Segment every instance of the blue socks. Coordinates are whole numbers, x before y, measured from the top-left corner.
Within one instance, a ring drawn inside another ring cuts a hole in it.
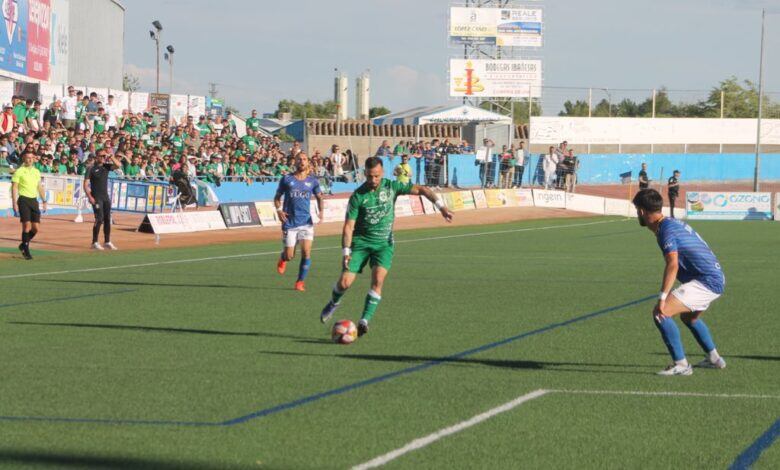
[[[691,322],[684,322],[689,329],[704,352],[709,354],[712,351],[716,349],[714,342],[712,339],[709,329],[702,319],[698,319]]]
[[[302,258],[299,268],[298,281],[304,281],[309,271],[311,264],[311,258]]]
[[[674,318],[663,317],[660,322],[654,317],[654,323],[659,330],[666,346],[670,354],[675,362],[686,360],[683,346],[681,341],[679,329],[673,319]]]

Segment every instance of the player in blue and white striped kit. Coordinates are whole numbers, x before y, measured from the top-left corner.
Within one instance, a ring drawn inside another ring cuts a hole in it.
[[[724,292],[725,278],[718,260],[708,245],[690,226],[676,219],[664,217],[662,213],[663,200],[660,194],[652,189],[643,189],[636,194],[633,200],[641,226],[646,226],[656,234],[658,244],[664,255],[666,263],[659,299],[653,311],[654,321],[674,362],[657,374],[666,376],[679,375],[691,375],[693,371],[686,358],[678,327],[674,321],[674,316],[679,315],[707,356],[695,366],[722,369],[726,367],[725,361],[718,353],[707,326],[699,316]],[[682,284],[672,291],[676,278]]]
[[[284,176],[280,181],[274,200],[277,213],[282,225],[284,247],[277,265],[278,274],[284,274],[287,262],[293,259],[296,245],[301,244],[301,261],[297,280],[294,289],[300,291],[306,290],[304,282],[311,265],[311,252],[314,236],[314,225],[310,202],[312,196],[317,197],[319,213],[323,215],[323,195],[317,178],[309,174],[309,163],[308,156],[301,151],[295,158],[295,172]]]

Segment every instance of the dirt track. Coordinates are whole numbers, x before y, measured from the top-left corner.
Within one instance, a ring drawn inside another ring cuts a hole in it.
[[[115,216],[116,225],[112,226],[112,241],[122,250],[167,248],[231,243],[238,242],[280,240],[280,227],[248,228],[205,232],[161,235],[157,245],[155,235],[135,232],[143,219],[143,215],[120,213]],[[485,225],[525,220],[555,218],[587,217],[593,215],[559,209],[548,209],[529,207],[521,208],[506,208],[460,211],[455,214],[455,221],[451,224],[445,222],[441,217],[432,215],[428,216],[404,217],[396,219],[395,228],[401,230],[455,226]],[[85,215],[83,223],[73,223],[74,214],[44,217],[40,233],[32,243],[32,249],[77,252],[89,251],[93,218],[91,214]],[[18,219],[6,218],[0,225],[0,247],[15,247],[19,242],[20,237]],[[322,223],[316,229],[318,235],[335,235],[341,233],[342,223]],[[11,256],[0,254],[0,258]]]
[[[148,249],[225,244],[236,242],[278,240],[281,236],[279,227],[237,229],[207,232],[162,235],[157,245],[155,235],[135,232],[144,216],[135,214],[120,213],[115,216],[116,225],[113,226],[112,239],[121,250]],[[495,224],[525,220],[593,216],[588,214],[558,209],[524,207],[520,208],[503,208],[463,211],[456,212],[454,224],[448,224],[437,216],[426,216],[396,218],[396,230],[404,230],[453,226],[465,226]],[[74,215],[61,215],[44,217],[41,232],[33,243],[33,249],[74,252],[89,251],[91,238],[92,214],[84,215],[84,223],[78,224],[73,222]],[[680,199],[676,204],[682,208],[687,191],[752,191],[752,184],[746,183],[722,183],[718,184],[700,183],[682,184]],[[576,193],[624,199],[630,198],[628,185],[581,185],[577,187]],[[0,224],[0,247],[14,247],[19,243],[20,231],[18,219],[4,218]],[[317,227],[317,235],[335,235],[341,232],[341,223],[325,223]],[[760,190],[768,192],[780,192],[780,183],[763,183]],[[666,199],[666,185],[660,190]],[[0,259],[16,255],[0,254]],[[632,194],[636,192],[636,185],[630,188]]]

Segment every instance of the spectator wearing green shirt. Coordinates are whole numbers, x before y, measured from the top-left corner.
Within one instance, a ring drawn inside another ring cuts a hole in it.
[[[90,103],[88,96],[84,96],[81,100],[77,105],[77,124],[78,122],[77,130],[86,130],[90,124],[90,118],[88,110]]]
[[[197,126],[200,136],[203,137],[214,132],[212,125],[208,122],[206,120],[205,116],[200,116]]]
[[[27,107],[22,97],[15,95],[12,97],[13,113],[16,118],[16,122],[21,125],[25,124],[27,115]]]
[[[253,109],[251,112],[251,117],[247,119],[245,123],[247,131],[251,130],[253,133],[259,131],[260,127],[260,120],[257,116],[257,110]]]
[[[93,120],[93,134],[99,134],[105,132],[106,129],[107,117],[104,107],[99,107],[96,115]]]
[[[33,102],[32,106],[28,108],[25,119],[26,128],[34,132],[38,132],[40,129],[40,116],[41,118],[40,110],[41,102],[37,100]]]

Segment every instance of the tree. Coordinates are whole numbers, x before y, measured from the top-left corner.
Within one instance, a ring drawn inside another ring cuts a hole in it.
[[[335,101],[329,100],[322,103],[314,103],[308,100],[303,103],[299,103],[293,100],[284,99],[279,102],[275,113],[275,117],[279,118],[282,113],[290,113],[293,119],[312,118],[329,119],[335,117],[338,107]]]
[[[564,110],[560,111],[558,115],[560,116],[581,117],[588,117],[588,104],[586,101],[578,100],[573,103],[568,99],[564,104]]]
[[[530,122],[528,114],[529,108],[528,103],[528,99],[520,99],[514,100],[514,106],[512,106],[512,101],[507,99],[508,100],[496,100],[492,102],[484,102],[480,103],[479,107],[486,110],[503,114],[507,113],[511,109],[513,109],[513,120],[514,124],[526,124]],[[542,114],[542,110],[538,100],[536,101],[532,101],[531,108],[532,115],[536,115],[538,116]]]
[[[383,106],[378,106],[376,107],[371,107],[369,110],[369,118],[374,118],[374,117],[386,115],[391,113],[390,109],[387,108]]]
[[[140,79],[136,76],[132,74],[128,73],[123,73],[123,84],[122,86],[124,91],[131,92],[136,91],[140,89]]]
[[[240,116],[240,113],[238,109],[232,106],[228,105],[226,105],[224,109],[225,114],[230,113],[231,113],[235,116]]]

